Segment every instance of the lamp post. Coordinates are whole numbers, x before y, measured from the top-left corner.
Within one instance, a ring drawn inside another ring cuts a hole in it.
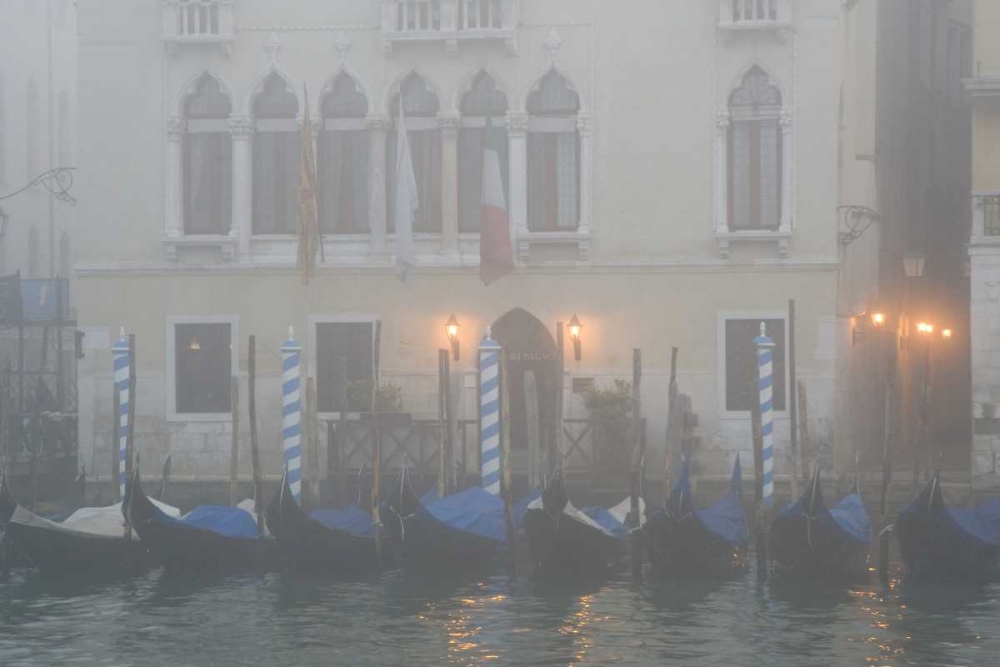
[[[582,348],[581,337],[582,325],[576,314],[573,314],[568,324],[569,333],[574,349],[574,359],[579,362],[582,358]]]
[[[453,312],[448,319],[445,325],[447,337],[449,341],[453,359],[456,362],[460,360],[460,344],[459,335],[460,325]]]

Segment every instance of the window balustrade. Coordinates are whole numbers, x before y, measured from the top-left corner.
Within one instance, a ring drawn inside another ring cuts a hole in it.
[[[456,53],[460,41],[488,40],[503,41],[511,55],[516,53],[517,0],[383,0],[383,33],[386,52],[391,53],[396,44],[407,42],[442,42],[450,54]]]
[[[163,0],[162,5],[163,41],[169,53],[174,53],[181,45],[200,44],[219,45],[227,55],[235,36],[233,13],[233,0]]]

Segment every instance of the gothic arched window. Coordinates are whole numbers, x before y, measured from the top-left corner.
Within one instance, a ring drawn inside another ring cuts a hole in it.
[[[740,86],[731,93],[729,100],[730,122],[728,148],[728,194],[730,229],[778,229],[781,216],[782,135],[779,123],[783,96],[765,72],[758,67],[753,67],[743,78]]]
[[[340,72],[321,102],[322,130],[319,135],[317,159],[318,201],[321,228],[324,232],[343,233],[366,233],[369,229],[368,213],[370,170],[370,141],[365,119],[368,113],[368,101],[358,82],[345,72]]]
[[[458,142],[458,176],[459,230],[476,232],[480,229],[482,206],[482,184],[487,117],[490,122],[499,151],[505,200],[509,192],[508,141],[505,120],[508,104],[506,95],[497,89],[494,78],[482,70],[475,78],[470,89],[463,97],[461,103],[461,126]]]
[[[260,93],[254,98],[252,109],[255,125],[253,144],[253,205],[252,226],[254,234],[295,234],[297,229],[299,197],[300,145],[299,127],[296,120],[299,110],[298,100],[286,81],[279,74],[272,72],[263,82]]]
[[[391,108],[394,121],[398,120],[400,96],[406,120],[406,127],[419,198],[419,206],[415,215],[413,228],[415,232],[441,232],[442,195],[441,182],[441,134],[437,116],[439,109],[439,99],[419,75],[412,73],[400,84],[400,92],[394,97]],[[387,165],[396,165],[396,133],[391,131],[387,139]],[[394,231],[393,195],[387,198],[387,230]],[[389,168],[386,177],[388,192],[394,192],[394,170]]]
[[[563,76],[551,69],[528,98],[527,109],[529,116],[527,171],[528,227],[533,231],[575,230],[579,226],[580,196],[580,150],[577,118],[580,108],[579,97]]]
[[[228,234],[232,218],[232,146],[228,123],[231,112],[231,101],[214,77],[205,74],[196,83],[193,92],[184,104],[184,117],[187,129],[184,145],[184,234]]]

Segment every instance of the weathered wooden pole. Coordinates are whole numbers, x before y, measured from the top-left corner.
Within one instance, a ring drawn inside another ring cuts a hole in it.
[[[379,416],[379,407],[377,398],[380,372],[380,354],[381,320],[376,320],[375,327],[373,349],[373,386],[371,398],[373,444],[372,460],[373,464],[372,499],[372,512],[375,531],[375,543],[378,562],[382,564],[383,551],[380,511],[381,451]]]
[[[166,502],[166,492],[171,472],[172,455],[168,454],[163,464],[161,472],[161,480],[158,498],[161,502]]]
[[[810,461],[810,457],[817,458],[812,450],[810,433],[807,389],[803,380],[799,380],[797,386],[799,418],[799,440],[801,459],[801,469],[803,476],[808,468]]]
[[[509,576],[515,576],[515,534],[511,504],[510,447],[510,424],[509,391],[507,371],[506,352],[501,350],[499,376],[501,403],[500,442],[500,473],[501,495],[504,505],[504,515],[506,534],[506,554],[507,568]]]
[[[644,449],[645,439],[642,434],[641,389],[642,363],[640,348],[633,349],[632,395],[631,400],[633,449],[630,482],[630,515],[632,526],[630,533],[631,565],[633,581],[637,583],[641,581],[642,569],[642,555],[640,537],[641,518],[640,513],[640,507],[641,477],[645,454]]]
[[[446,349],[438,349],[438,424],[440,437],[439,448],[438,494],[442,498],[448,495],[448,477],[449,461],[446,442],[446,433],[448,429],[447,407],[448,380],[446,371],[450,352]]]
[[[664,476],[664,488],[669,495],[672,476],[671,472],[676,469],[682,459],[681,444],[681,438],[682,426],[678,407],[678,387],[676,375],[676,370],[678,355],[678,348],[673,347],[671,351],[670,378],[668,389],[668,420],[666,438]]]
[[[306,474],[308,497],[314,508],[320,506],[320,481],[319,458],[319,432],[316,385],[314,377],[308,377],[306,384],[306,402],[307,444],[308,448],[306,459],[308,464]]]
[[[239,452],[239,417],[240,413],[239,396],[239,379],[237,374],[231,377],[231,448],[229,478],[228,503],[230,507],[235,506],[238,501],[238,474]]]
[[[539,400],[536,378],[533,371],[529,370],[524,372],[523,381],[523,386],[525,409],[528,458],[528,480],[529,488],[533,489],[539,486],[544,465],[542,458],[544,452],[541,445]]]
[[[557,370],[558,376],[557,381],[555,415],[546,474],[551,474],[558,470],[562,470],[563,466],[562,449],[561,444],[563,432],[563,426],[565,395],[564,383],[565,379],[565,331],[563,322],[557,322],[556,329],[557,349]]]
[[[880,524],[878,574],[883,594],[887,593],[889,589],[889,565],[891,553],[889,506],[892,472],[893,415],[892,408],[895,383],[895,345],[887,346],[887,364],[884,387],[884,433],[882,471],[880,495]]]
[[[445,353],[444,360],[445,392],[445,422],[444,445],[446,456],[446,464],[447,468],[445,472],[446,486],[446,494],[451,495],[457,487],[455,465],[455,444],[456,420],[452,391],[450,365],[451,361],[449,356]]]
[[[800,461],[798,442],[798,419],[797,396],[795,392],[791,390],[788,397],[790,422],[791,494],[793,500],[798,498],[800,493],[799,482]],[[796,332],[795,321],[796,311],[794,299],[790,299],[788,306],[788,347],[789,387],[795,387],[797,382],[796,365]]]
[[[255,335],[250,335],[248,351],[248,396],[250,443],[254,492],[254,503],[257,519],[258,535],[263,533],[264,512],[262,510],[264,504],[263,491],[263,482],[259,454],[256,408],[256,340]]]

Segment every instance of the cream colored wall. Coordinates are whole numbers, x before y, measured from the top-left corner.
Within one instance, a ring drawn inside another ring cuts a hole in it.
[[[413,69],[423,74],[439,95],[442,111],[455,111],[464,85],[485,66],[507,92],[511,110],[522,110],[532,83],[554,65],[578,88],[584,110],[591,114],[594,140],[593,257],[598,260],[672,256],[716,256],[713,228],[713,142],[716,110],[725,106],[729,92],[749,66],[758,64],[774,75],[794,116],[796,153],[795,219],[791,255],[831,259],[836,256],[837,154],[838,93],[841,76],[839,22],[840,3],[834,0],[797,3],[795,32],[780,40],[773,35],[722,37],[716,27],[716,3],[688,2],[669,6],[650,0],[636,0],[627,4],[593,2],[522,2],[518,56],[509,57],[501,45],[462,44],[457,57],[448,56],[441,44],[397,46],[391,58],[384,55],[378,1],[343,3],[297,2],[294,18],[284,5],[252,0],[237,5],[238,35],[229,58],[213,50],[183,48],[167,57],[159,40],[158,10],[120,0],[81,0],[82,70],[88,92],[84,110],[90,155],[106,164],[107,174],[87,184],[87,215],[103,217],[101,233],[90,236],[80,258],[83,263],[161,261],[164,143],[167,117],[178,114],[184,87],[206,69],[218,74],[233,92],[235,115],[247,115],[253,91],[272,66],[262,44],[273,30],[282,44],[275,64],[300,94],[303,83],[310,89],[311,113],[315,115],[322,88],[341,67],[332,44],[339,25],[351,43],[344,66],[367,88],[373,113],[385,113],[397,80]],[[736,257],[774,257],[774,246],[737,247]],[[553,59],[542,44],[554,28],[563,43]],[[317,23],[334,26],[323,30],[285,29]]]
[[[304,367],[309,365],[310,336],[307,317],[352,314],[382,318],[382,375],[403,387],[404,407],[419,417],[436,415],[437,349],[445,347],[444,322],[453,311],[461,323],[462,360],[453,366],[454,374],[474,377],[473,352],[486,326],[512,307],[523,307],[541,320],[554,335],[555,323],[577,313],[584,325],[582,362],[566,359],[567,376],[596,377],[600,382],[629,377],[632,347],[643,349],[645,410],[653,459],[662,455],[671,346],[680,349],[679,375],[681,390],[692,395],[705,443],[700,456],[710,472],[723,473],[737,448],[750,451],[749,419],[718,413],[719,316],[740,313],[759,318],[784,313],[789,297],[798,303],[798,372],[810,390],[815,441],[829,446],[832,430],[830,410],[837,328],[831,317],[836,291],[836,271],[822,265],[811,269],[751,268],[704,270],[653,268],[631,271],[542,271],[508,277],[486,290],[474,273],[417,272],[408,288],[390,274],[366,275],[343,271],[323,272],[311,287],[302,287],[292,272],[173,275],[162,273],[129,276],[95,275],[80,279],[79,303],[87,353],[81,367],[81,395],[94,421],[81,428],[82,460],[99,472],[107,469],[110,415],[110,341],[121,325],[137,336],[139,368],[138,431],[152,449],[144,459],[154,466],[169,451],[175,452],[174,469],[179,475],[225,475],[229,425],[166,421],[166,328],[168,316],[233,315],[239,318],[241,373],[246,374],[247,336],[258,336],[262,442],[277,442],[280,410],[280,347],[290,322],[305,349]],[[464,389],[459,405],[461,417],[475,419],[474,394]],[[787,415],[778,415],[778,456],[787,453]],[[213,444],[184,460],[190,438],[211,440]],[[567,414],[584,415],[580,399],[567,392]]]
[[[973,110],[973,192],[989,192],[1000,191],[1000,110],[987,104],[979,104]]]
[[[974,27],[973,32],[974,46],[973,71],[975,76],[1000,76],[1000,41],[997,37],[1000,26],[1000,4],[992,0],[975,0],[974,13]]]

